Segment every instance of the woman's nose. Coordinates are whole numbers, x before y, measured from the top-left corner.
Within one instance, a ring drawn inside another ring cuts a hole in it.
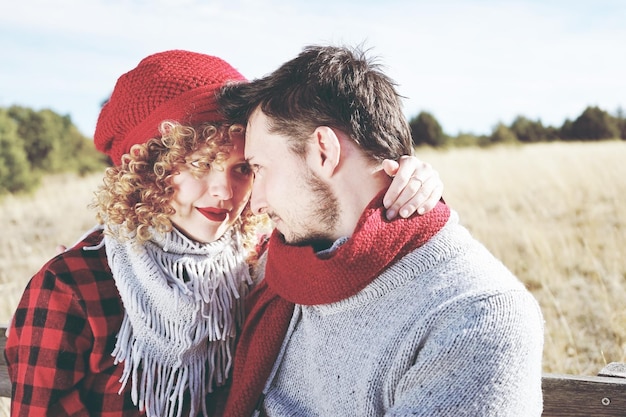
[[[216,171],[218,170],[212,172],[212,174],[209,179],[209,191],[211,195],[220,199],[225,200],[231,199],[233,195],[231,180],[227,171]]]

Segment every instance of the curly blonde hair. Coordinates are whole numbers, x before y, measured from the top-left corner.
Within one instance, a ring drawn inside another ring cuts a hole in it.
[[[120,239],[126,239],[131,236],[140,243],[150,240],[155,232],[164,233],[171,231],[173,227],[170,217],[175,213],[170,203],[174,193],[172,179],[189,155],[194,154],[209,164],[226,160],[233,145],[232,139],[233,135],[244,135],[243,125],[202,124],[196,128],[165,120],[160,127],[161,137],[152,138],[143,144],[134,145],[123,157],[120,165],[106,168],[103,183],[96,192],[94,201],[91,206],[97,210],[97,219],[102,224],[120,226],[108,229]],[[234,227],[239,227],[244,237],[244,246],[248,251],[253,252],[258,239],[257,232],[268,225],[268,219],[253,214],[248,203]]]

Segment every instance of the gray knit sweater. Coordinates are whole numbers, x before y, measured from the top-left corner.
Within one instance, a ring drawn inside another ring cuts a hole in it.
[[[518,279],[463,227],[458,224],[458,216],[454,212],[445,227],[427,243],[397,262],[355,296],[337,303],[314,306],[297,305],[283,346],[265,390],[264,413],[271,416],[540,416],[542,411],[541,368],[543,341],[543,319],[537,302]]]

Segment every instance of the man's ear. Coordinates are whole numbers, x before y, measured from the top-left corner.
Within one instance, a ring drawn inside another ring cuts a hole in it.
[[[341,144],[340,139],[334,130],[326,126],[320,126],[315,129],[314,134],[314,147],[313,155],[316,159],[315,163],[320,171],[321,175],[329,177],[335,174],[337,167],[339,166],[341,154]]]

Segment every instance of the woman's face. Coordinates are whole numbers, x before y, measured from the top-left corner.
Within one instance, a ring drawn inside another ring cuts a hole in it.
[[[186,163],[180,167],[180,173],[173,177],[173,183],[175,190],[171,203],[176,213],[170,217],[176,228],[190,238],[200,242],[211,242],[219,239],[241,214],[250,197],[253,175],[244,157],[244,142],[243,135],[232,135],[233,146],[230,150],[228,159],[219,163],[215,162],[207,166],[206,162],[195,158],[196,154],[189,156]]]

